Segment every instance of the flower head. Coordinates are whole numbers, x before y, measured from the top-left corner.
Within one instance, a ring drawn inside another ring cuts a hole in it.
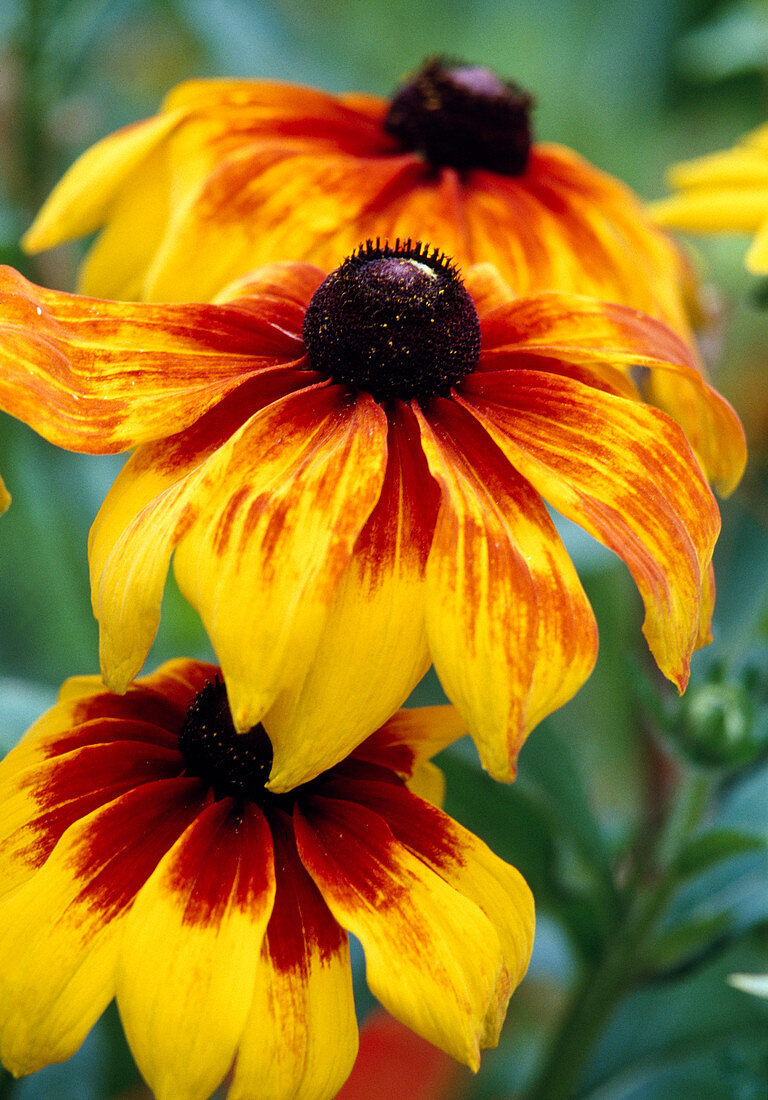
[[[215,666],[179,659],[131,687],[123,697],[108,693],[94,676],[68,681],[58,702],[0,765],[3,802],[0,916],[0,1056],[13,1073],[27,1073],[73,1053],[110,1000],[116,997],[132,1052],[158,1100],[205,1100],[233,1067],[229,1097],[320,1100],[334,1096],[351,1069],[357,1045],[347,934],[353,932],[365,950],[369,986],[393,1015],[456,1058],[477,1069],[480,1049],[496,1043],[510,994],[525,973],[532,945],[533,913],[531,894],[519,873],[492,854],[483,843],[409,788],[435,791],[437,770],[427,759],[463,732],[452,707],[400,711],[338,766],[284,795],[265,790],[271,744],[262,727],[236,735]]]
[[[746,136],[731,149],[721,151],[673,166],[669,174],[670,185],[679,193],[652,205],[652,214],[659,223],[671,228],[698,233],[749,233],[755,236],[746,256],[746,267],[755,274],[768,274],[768,125],[764,125]]]
[[[402,85],[391,101],[360,95],[335,96],[304,87],[257,81],[193,81],[171,91],[159,115],[109,136],[83,155],[53,192],[24,241],[34,251],[101,229],[83,269],[80,290],[105,297],[174,301],[210,299],[227,283],[259,265],[277,260],[306,260],[329,271],[367,235],[393,239],[418,232],[438,243],[461,265],[491,261],[518,294],[552,289],[579,292],[639,308],[683,331],[686,325],[682,297],[688,279],[675,246],[653,226],[633,193],[565,147],[532,142],[530,122],[531,96],[485,68],[432,59]]]
[[[547,294],[515,299],[487,265],[470,270],[463,286],[450,262],[432,248],[366,245],[329,276],[307,264],[272,265],[230,288],[226,300],[204,306],[109,303],[36,288],[8,268],[1,275],[0,405],[61,447],[99,453],[137,448],[112,487],[90,532],[93,607],[101,626],[101,664],[109,687],[122,692],[140,670],[158,625],[162,590],[172,553],[180,587],[202,616],[224,674],[238,730],[264,722],[274,749],[270,789],[285,790],[333,765],[394,712],[433,662],[449,697],[463,716],[492,775],[509,779],[527,731],[580,688],[595,661],[596,633],[591,609],[543,501],[575,521],[625,559],[646,604],[645,634],[660,668],[683,689],[693,649],[707,639],[713,599],[710,559],[719,524],[718,510],[698,462],[728,490],[744,467],[744,437],[734,411],[703,381],[684,343],[663,325],[630,309],[571,294]]]

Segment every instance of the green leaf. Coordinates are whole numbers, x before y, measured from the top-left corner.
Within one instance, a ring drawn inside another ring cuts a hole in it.
[[[716,829],[696,837],[681,852],[676,862],[675,870],[681,879],[692,877],[727,859],[768,848],[768,843],[764,838],[739,831],[735,829]]]
[[[655,971],[673,970],[692,961],[697,955],[708,954],[718,947],[718,942],[730,929],[732,922],[729,914],[718,913],[713,915],[694,919],[684,924],[672,928],[658,936],[647,953],[648,965]]]

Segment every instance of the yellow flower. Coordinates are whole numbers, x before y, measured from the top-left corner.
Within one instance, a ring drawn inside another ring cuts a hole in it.
[[[263,722],[274,746],[273,790],[290,789],[340,760],[402,704],[431,662],[478,744],[484,764],[497,778],[510,779],[527,731],[581,687],[596,658],[596,632],[591,608],[545,506],[545,500],[625,559],[646,604],[644,631],[660,668],[683,690],[693,649],[708,639],[713,597],[710,558],[719,527],[719,513],[698,462],[727,490],[739,479],[745,460],[743,433],[734,412],[701,378],[684,343],[662,324],[632,310],[570,293],[514,298],[488,266],[471,269],[464,285],[451,262],[427,248],[368,245],[329,276],[307,264],[271,265],[230,290],[227,302],[167,305],[110,303],[37,288],[10,269],[0,270],[0,406],[59,446],[97,454],[136,448],[95,518],[89,547],[93,604],[101,629],[102,670],[111,689],[123,691],[141,668],[159,622],[161,596],[171,555],[181,590],[202,616],[224,675],[238,730]]]
[[[365,950],[369,987],[393,1015],[453,1057],[477,1070],[481,1049],[496,1044],[510,994],[522,978],[530,958],[534,921],[531,894],[519,873],[496,857],[483,843],[409,788],[434,789],[437,770],[427,759],[463,732],[450,706],[399,712],[342,763],[289,794],[271,795],[264,787],[272,749],[262,726],[237,736],[215,666],[178,659],[115,697],[92,676],[68,681],[58,702],[0,765],[3,813],[0,829],[0,1054],[5,1065],[19,1075],[71,1056],[108,1003],[116,997],[130,1047],[157,1100],[205,1100],[232,1069],[229,1100],[321,1100],[335,1096],[354,1063],[357,1045],[347,933],[354,933]]]
[[[547,290],[574,291],[637,307],[685,331],[685,312],[681,298],[688,279],[676,247],[656,228],[630,190],[562,145],[532,143],[529,119],[531,96],[486,69],[431,60],[390,101],[362,95],[335,96],[304,87],[261,81],[192,81],[171,91],[159,115],[111,135],[84,154],[58,185],[24,240],[33,252],[101,229],[82,271],[80,290],[103,297],[158,300],[210,300],[224,285],[261,264],[278,260],[307,260],[329,271],[365,237],[404,238],[416,232],[436,242],[461,265],[491,261],[518,294]]]
[[[651,212],[659,223],[670,228],[699,233],[747,233],[755,235],[746,255],[746,267],[754,274],[768,274],[768,125],[763,125],[745,137],[731,149],[708,155],[674,166],[669,173],[670,184],[678,193],[652,205]]]

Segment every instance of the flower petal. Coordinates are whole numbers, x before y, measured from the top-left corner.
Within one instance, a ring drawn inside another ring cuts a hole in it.
[[[291,363],[305,353],[299,335],[287,332],[270,318],[271,301],[265,298],[263,309],[205,305],[136,305],[85,298],[36,287],[10,268],[0,268],[0,406],[58,446],[93,453],[115,453],[149,440],[171,436],[194,422],[250,377]]]
[[[253,1001],[241,1041],[228,1100],[285,1100],[331,1100],[351,1070],[357,1051],[357,1035],[347,937],[329,911],[315,885],[302,866],[291,834],[292,824],[280,814],[272,816],[277,884],[274,910],[267,930],[262,956],[256,969]]]
[[[209,805],[187,829],[140,890],[126,923],[117,966],[117,1000],[128,1041],[141,1071],[158,1100],[207,1100],[229,1069],[248,1014],[264,933],[272,910],[275,886],[271,833],[261,809],[249,802],[240,808],[230,798]]]
[[[93,609],[100,626],[100,658],[105,681],[114,691],[123,692],[140,669],[158,627],[161,599],[171,554],[220,482],[231,451],[248,445],[249,433],[238,429],[243,419],[239,401],[247,394],[247,408],[255,411],[295,390],[299,372],[279,371],[257,378],[181,435],[140,448],[124,467],[105,499],[89,534],[89,558]]]
[[[115,993],[115,961],[125,916],[136,894],[164,854],[199,811],[202,797],[199,781],[173,779],[149,783],[115,800],[69,828],[43,867],[0,906],[0,966],[2,993],[0,1000],[0,1055],[4,1064],[15,1074],[30,1073],[52,1062],[66,1059],[75,1051]]]
[[[387,415],[371,398],[361,394],[350,404],[342,386],[331,386],[288,396],[253,417],[236,438],[236,445],[221,448],[206,464],[206,500],[201,503],[193,527],[181,538],[174,565],[181,590],[199,611],[222,666],[235,725],[243,731],[262,719],[279,691],[304,678],[315,651],[336,588],[351,555],[353,546],[381,491],[387,455]]]
[[[438,491],[423,460],[416,421],[408,408],[400,403],[390,411],[387,450],[387,465],[379,500],[357,539],[353,553],[335,593],[315,655],[305,679],[281,693],[264,721],[275,751],[269,788],[280,792],[308,780],[341,759],[399,708],[430,666],[423,609],[423,578],[436,516]]]
[[[415,157],[367,158],[365,172],[361,174],[359,156],[320,147],[318,142],[294,140],[281,144],[279,139],[245,146],[214,168],[197,188],[187,188],[148,273],[143,294],[153,300],[206,300],[238,274],[278,258],[308,259],[327,269],[334,269],[365,237],[369,211],[386,203],[393,195],[406,194],[423,170]]]
[[[396,840],[382,818],[364,807],[340,800],[316,797],[293,813],[299,855],[337,921],[359,938],[365,951],[368,985],[389,1012],[425,1038],[472,1068],[477,1070],[486,1017],[509,991],[509,979],[503,966],[497,931],[479,907],[454,890]]]
[[[636,392],[633,384],[628,390],[620,384],[640,367],[647,368],[648,378],[646,388],[649,399],[679,423],[710,476],[726,493],[732,490],[740,479],[746,462],[746,448],[743,430],[731,406],[705,381],[690,347],[664,324],[636,310],[573,294],[550,292],[519,299],[483,317],[481,370],[502,370],[526,368],[566,374],[589,383],[590,379],[572,368],[576,365],[594,372],[595,385],[610,381],[612,391],[631,397]]]
[[[173,111],[128,126],[107,137],[85,152],[66,174],[46,201],[23,239],[23,248],[32,253],[53,247],[62,241],[90,234],[102,224],[107,217],[118,193],[126,179],[177,125],[183,115],[180,111]]]
[[[11,502],[11,497],[1,477],[0,480],[0,514],[2,514],[9,506]]]
[[[680,428],[662,412],[557,376],[521,370],[493,375],[477,375],[465,384],[460,402],[470,409],[514,465],[552,505],[618,554],[626,562],[645,602],[646,614],[643,630],[660,669],[683,690],[688,678],[691,654],[698,638],[703,586],[720,523],[717,507]]]
[[[496,779],[514,778],[516,754],[530,729],[574,694],[591,672],[598,646],[593,614],[574,569],[540,498],[509,464],[484,431],[453,402],[437,398],[428,413],[420,413],[423,445],[434,476],[442,484],[443,500],[427,571],[427,630],[435,667],[447,694],[466,721],[478,747],[484,765]]]
[[[473,901],[485,912],[498,934],[513,990],[525,975],[532,951],[534,928],[534,903],[530,890],[518,871],[495,855],[484,843],[436,807],[396,784],[353,778],[328,784],[323,791],[365,805],[383,818],[396,838],[459,893]]]

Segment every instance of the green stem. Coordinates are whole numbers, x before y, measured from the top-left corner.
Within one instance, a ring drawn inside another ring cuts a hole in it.
[[[587,1061],[595,1044],[618,1003],[632,990],[645,969],[644,956],[649,937],[678,885],[675,864],[677,855],[706,808],[711,790],[711,779],[695,774],[681,789],[655,841],[653,865],[662,869],[650,888],[642,881],[633,879],[623,916],[614,930],[603,952],[579,981],[553,1037],[545,1060],[537,1079],[527,1093],[527,1100],[570,1100],[574,1095]]]

